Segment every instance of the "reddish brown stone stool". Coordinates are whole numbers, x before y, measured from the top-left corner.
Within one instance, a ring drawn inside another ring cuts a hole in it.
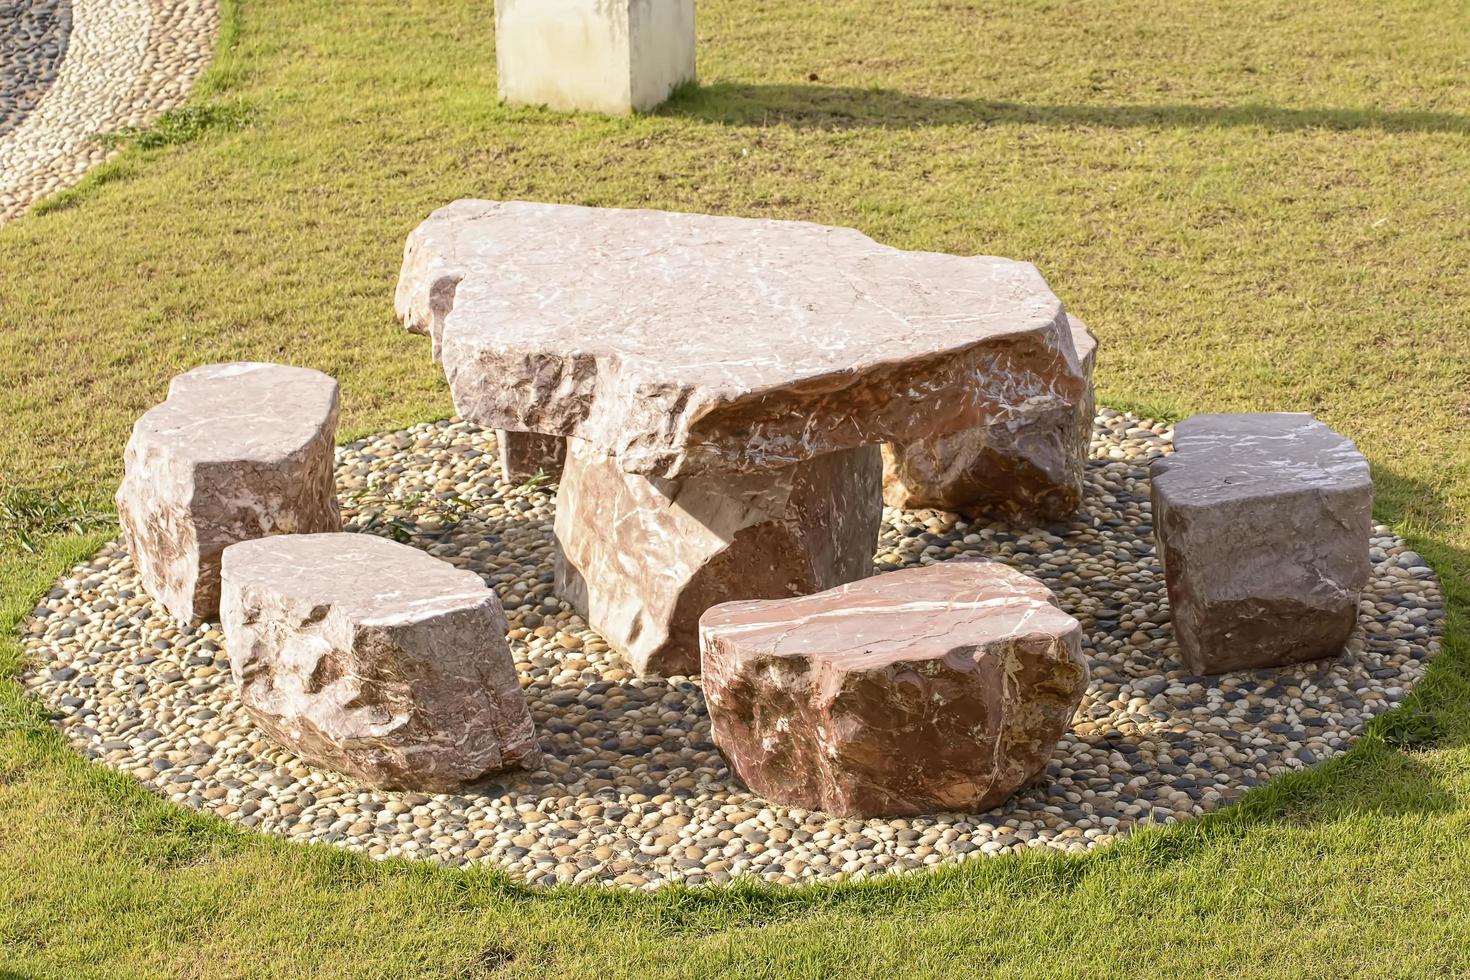
[[[1002,802],[1044,768],[1082,698],[1089,676],[1079,623],[1059,609],[1046,586],[999,563],[961,560],[887,573],[812,596],[727,603],[708,610],[700,621],[704,689],[716,744],[734,772],[749,788],[775,802],[854,817],[914,815],[939,811],[984,811]]]

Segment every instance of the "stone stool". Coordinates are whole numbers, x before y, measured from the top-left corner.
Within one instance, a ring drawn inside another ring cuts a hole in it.
[[[1196,415],[1175,426],[1175,454],[1155,461],[1152,468],[1153,523],[1164,568],[1175,635],[1187,666],[1201,675],[1284,665],[1332,656],[1341,651],[1356,623],[1359,593],[1369,581],[1372,490],[1368,464],[1351,442],[1305,413]]]
[[[450,792],[505,768],[535,768],[541,759],[535,732],[506,639],[508,627],[498,599],[474,572],[460,570],[419,550],[371,535],[341,533],[282,536],[237,543],[224,551],[222,621],[232,671],[247,713],[274,739],[313,764],[348,774],[370,787]]]
[[[695,80],[695,0],[496,0],[496,50],[500,98],[514,104],[544,105],[558,110],[587,110],[613,114],[650,110],[666,100],[678,85]]]
[[[983,426],[932,436],[912,443],[884,445],[884,497],[886,505],[902,509],[932,508],[959,513],[969,518],[996,517],[1013,521],[1060,521],[1072,516],[1082,504],[1083,478],[1090,445],[1095,402],[1091,381],[1098,343],[1081,321],[1069,315],[1070,332],[1080,374],[1088,382],[1080,394],[1071,388],[1038,394],[1015,403],[1002,418]]]
[[[135,425],[125,453],[125,475],[116,496],[123,541],[139,572],[144,588],[180,622],[195,623],[214,617],[218,611],[220,554],[231,543],[270,535],[335,531],[341,526],[333,474],[335,432],[339,413],[338,385],[318,371],[263,363],[232,363],[198,367],[172,380],[166,401],[147,412]]]
[[[727,603],[708,610],[700,622],[704,688],[716,745],[738,777],[754,791],[775,802],[851,817],[897,816],[946,811],[982,811],[998,805],[1043,769],[1079,704],[1089,678],[1079,623],[1059,609],[1046,586],[997,562],[960,560],[876,576],[809,597]]]

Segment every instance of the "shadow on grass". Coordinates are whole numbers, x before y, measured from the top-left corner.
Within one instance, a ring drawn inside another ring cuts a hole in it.
[[[1027,104],[979,99],[926,97],[887,89],[788,84],[755,84],[724,82],[683,88],[655,114],[737,126],[781,126],[800,129],[838,130],[860,128],[905,129],[958,125],[1027,125],[1129,129],[1252,127],[1277,132],[1308,130],[1364,130],[1470,134],[1470,116],[1440,112],[1336,108],[1298,109],[1256,104],[1220,106],[1181,104],[1096,106]]]
[[[1373,465],[1375,517],[1398,531],[1434,568],[1439,578],[1446,616],[1443,649],[1402,707],[1376,720],[1371,730],[1390,744],[1400,748],[1470,746],[1470,625],[1465,616],[1470,597],[1470,553],[1445,541],[1431,529],[1452,527],[1465,518],[1439,487],[1380,465]],[[1447,475],[1447,482],[1458,482],[1458,478]]]

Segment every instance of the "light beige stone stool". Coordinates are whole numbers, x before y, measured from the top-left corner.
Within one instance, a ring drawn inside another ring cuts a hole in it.
[[[558,110],[586,110],[614,114],[649,110],[664,102],[678,85],[695,80],[695,0],[496,0],[497,63],[500,98],[512,104],[544,105]]]
[[[372,787],[451,793],[505,768],[536,768],[542,756],[506,637],[508,628],[499,600],[479,576],[411,547],[368,534],[338,533],[282,536],[232,544],[223,555],[221,617],[232,673],[246,711],[263,731],[313,765],[336,770]]]

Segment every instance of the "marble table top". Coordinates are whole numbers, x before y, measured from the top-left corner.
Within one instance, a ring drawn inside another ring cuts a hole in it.
[[[408,328],[431,336],[460,414],[485,426],[582,438],[613,455],[627,472],[668,479],[704,472],[766,470],[856,446],[914,439],[992,422],[1031,397],[1079,396],[1086,383],[1062,304],[1029,262],[898,250],[877,243],[855,230],[794,222],[527,203],[460,200],[436,211],[409,236],[397,294],[397,313]]]

